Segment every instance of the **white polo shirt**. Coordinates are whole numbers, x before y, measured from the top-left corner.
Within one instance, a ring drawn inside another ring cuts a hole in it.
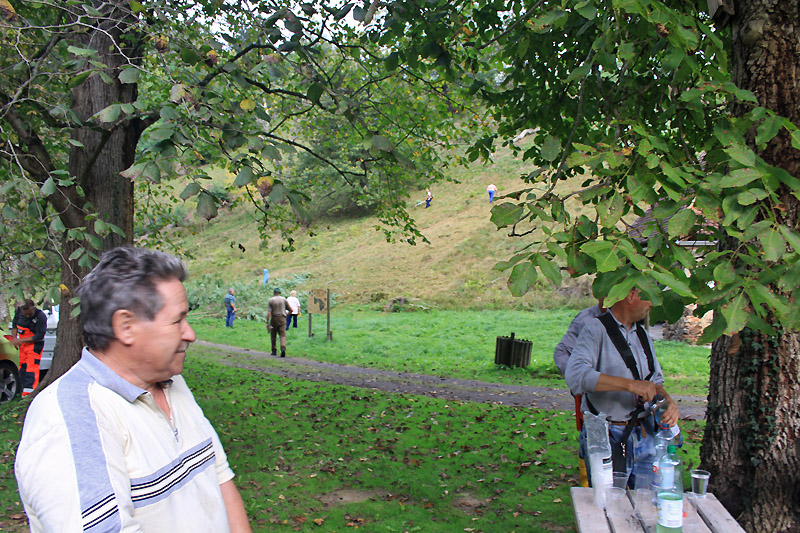
[[[168,419],[148,392],[127,382],[84,349],[80,361],[35,398],[27,412],[20,444],[16,456],[15,471],[23,503],[33,532],[75,531],[106,532],[114,531],[227,532],[229,528],[220,485],[234,477],[218,437],[181,376],[175,376],[165,390],[172,418]]]

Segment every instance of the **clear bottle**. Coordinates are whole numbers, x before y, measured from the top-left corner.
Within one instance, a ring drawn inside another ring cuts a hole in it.
[[[659,463],[659,469],[661,481],[658,490],[658,512],[657,533],[681,533],[683,522],[683,495],[682,472],[682,462],[676,453],[677,447],[671,443],[668,448],[667,454],[662,457]]]
[[[652,478],[653,498],[655,502],[660,484],[660,480],[659,463],[662,457],[667,454],[668,446],[672,444],[673,434],[669,426],[661,423],[661,416],[667,407],[667,403],[664,399],[658,406],[655,413],[656,433],[654,440],[654,454],[652,468]]]

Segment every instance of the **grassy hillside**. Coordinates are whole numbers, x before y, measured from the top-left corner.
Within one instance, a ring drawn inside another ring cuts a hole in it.
[[[309,279],[306,289],[331,287],[341,303],[363,303],[397,297],[419,298],[424,304],[442,307],[553,307],[566,304],[573,306],[583,305],[587,294],[585,281],[578,290],[560,291],[552,298],[550,282],[542,280],[540,289],[522,299],[512,298],[506,287],[507,273],[492,270],[496,263],[507,258],[528,241],[509,238],[506,230],[498,230],[490,221],[490,207],[485,187],[494,182],[502,195],[525,187],[519,176],[533,169],[506,150],[498,153],[492,164],[449,169],[449,176],[458,182],[437,183],[431,187],[434,197],[431,208],[424,209],[424,190],[415,192],[409,200],[409,211],[430,243],[420,243],[414,246],[403,243],[387,243],[382,232],[376,230],[376,220],[371,218],[326,221],[313,228],[315,235],[296,234],[296,252],[282,252],[280,235],[265,243],[260,242],[255,215],[246,203],[184,234],[180,243],[193,258],[188,262],[192,276],[208,274],[222,276],[225,283],[261,280],[263,268],[268,268],[273,279],[287,278],[299,273],[308,273]]]

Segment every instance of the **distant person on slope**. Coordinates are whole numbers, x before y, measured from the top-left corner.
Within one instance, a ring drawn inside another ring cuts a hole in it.
[[[487,188],[487,192],[489,196],[489,202],[493,204],[493,199],[497,191],[497,187],[492,183]]]
[[[271,341],[271,355],[277,355],[276,344],[276,336],[280,336],[281,357],[285,357],[286,353],[286,336],[287,316],[292,313],[287,299],[281,296],[280,288],[275,288],[273,297],[268,300],[267,328],[270,333]]]
[[[226,327],[233,327],[233,323],[235,319],[235,315],[236,311],[235,302],[234,289],[229,287],[228,294],[225,296],[224,300],[226,311],[226,321],[225,323]]]
[[[432,200],[433,196],[429,188],[426,188],[426,193],[425,208],[429,208]]]
[[[290,293],[290,297],[286,299],[291,309],[291,313],[288,315],[286,329],[288,330],[291,326],[293,321],[294,325],[293,328],[297,328],[297,319],[299,315],[300,311],[300,303],[297,297],[297,292],[293,289]]]

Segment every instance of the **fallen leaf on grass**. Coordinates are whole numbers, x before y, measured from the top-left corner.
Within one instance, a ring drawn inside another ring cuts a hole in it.
[[[322,526],[324,522],[324,519],[320,518],[318,518],[313,520],[316,525],[318,526]]]

